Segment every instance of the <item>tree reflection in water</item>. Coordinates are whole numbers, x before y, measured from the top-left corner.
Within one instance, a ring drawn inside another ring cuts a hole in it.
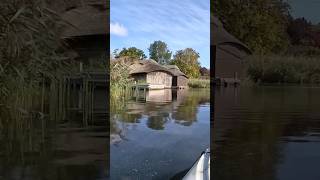
[[[215,117],[212,144],[213,142],[214,167],[213,172],[215,177],[222,180],[226,179],[237,179],[241,180],[260,179],[272,180],[279,179],[317,179],[319,176],[318,168],[311,163],[306,163],[310,157],[309,153],[313,154],[320,146],[318,142],[319,136],[320,119],[319,108],[320,108],[319,95],[320,89],[309,87],[269,87],[243,88],[232,88],[216,89],[215,98]],[[311,158],[318,162],[320,160],[316,155]],[[309,134],[315,134],[316,136],[309,136]],[[295,161],[297,157],[299,157],[299,161]],[[294,161],[298,163],[288,163]],[[302,149],[307,152],[301,152]]]
[[[134,98],[122,101],[116,103],[114,109],[111,109],[111,114],[113,118],[111,121],[111,127],[119,129],[117,130],[110,129],[112,133],[120,132],[119,128],[120,128],[124,128],[120,131],[123,132],[125,128],[124,127],[123,124],[127,124],[141,123],[145,118],[147,127],[154,130],[165,130],[165,124],[169,122],[174,122],[181,125],[186,126],[192,125],[192,123],[197,121],[198,106],[210,102],[209,90],[205,89],[197,90],[197,91],[185,89],[179,90],[166,89],[162,90],[153,90],[147,91],[146,96],[143,100],[137,100]]]

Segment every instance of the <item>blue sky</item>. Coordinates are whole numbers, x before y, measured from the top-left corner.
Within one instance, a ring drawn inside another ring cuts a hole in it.
[[[291,13],[295,18],[300,17],[305,17],[306,19],[311,21],[316,24],[319,23],[320,23],[320,0],[288,0],[288,1],[291,6]]]
[[[110,26],[111,40],[111,52],[115,49],[121,49],[124,47],[131,47],[133,46],[143,50],[148,57],[149,55],[148,48],[151,43],[156,40],[160,40],[166,42],[170,50],[174,53],[178,50],[188,48],[194,48],[200,55],[200,59],[199,59],[201,66],[210,67],[210,0],[111,0],[110,3],[111,22]]]

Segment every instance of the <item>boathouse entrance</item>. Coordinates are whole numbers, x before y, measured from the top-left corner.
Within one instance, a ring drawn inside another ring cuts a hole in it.
[[[172,86],[175,87],[177,86],[177,76],[173,76],[172,82]]]

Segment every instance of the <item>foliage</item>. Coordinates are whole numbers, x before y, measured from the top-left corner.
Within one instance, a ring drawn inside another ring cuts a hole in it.
[[[68,62],[69,62],[63,51],[63,44],[61,43],[59,35],[60,29],[58,24],[64,23],[59,16],[53,11],[46,7],[45,0],[32,1],[4,0],[1,2],[0,21],[0,93],[0,97],[4,97],[7,96],[10,89],[9,82],[15,77],[19,77],[21,86],[32,83],[30,82],[36,83],[44,78],[55,78],[55,74],[59,71],[63,71],[67,69]]]
[[[197,52],[191,48],[185,48],[187,49],[177,51],[174,56],[174,58],[171,64],[177,65],[181,71],[191,78],[198,78],[200,75],[200,70],[199,72],[200,66],[198,59],[200,57],[198,52]]]
[[[290,37],[292,44],[295,45],[311,46],[320,48],[320,31],[318,27],[319,26],[314,25],[310,22],[308,21],[304,18],[299,18],[295,19],[291,18],[290,23],[288,27],[287,31]]]
[[[141,50],[135,47],[130,47],[127,49],[128,48],[124,48],[122,49],[117,57],[128,57],[136,59],[145,59],[146,57],[146,56],[143,51],[144,50]]]
[[[160,41],[155,41],[152,43],[148,49],[149,50],[149,54],[150,58],[161,64],[169,64],[169,62],[171,58],[172,52],[169,51],[166,43],[159,40]]]
[[[200,70],[200,75],[203,76],[210,76],[210,70],[205,67],[201,67]]]
[[[248,59],[246,65],[247,63],[247,71],[248,77],[252,80],[257,83],[307,83],[316,84],[320,83],[320,62],[318,58],[306,57],[293,57],[273,55],[274,56],[254,56]]]
[[[129,65],[123,60],[115,60],[117,61],[112,60],[110,63],[110,85],[111,89],[110,91],[111,96],[113,96],[117,97],[121,96],[126,92],[127,88],[130,84],[132,80],[130,77],[129,72]]]
[[[290,56],[308,57],[320,57],[320,49],[316,47],[311,46],[295,45],[294,46],[290,46],[287,50],[285,54],[285,55]]]
[[[188,86],[191,88],[210,88],[210,79],[189,79],[188,82]]]
[[[293,45],[298,45],[303,43],[303,41],[307,39],[310,34],[311,29],[312,25],[310,21],[309,23],[305,18],[299,18],[295,19],[292,19],[289,24],[287,31],[291,39]]]
[[[247,45],[253,51],[260,54],[266,54],[272,52],[276,53],[280,51],[285,50],[289,43],[287,32],[286,33],[289,15],[289,5],[282,0],[246,0],[242,1],[228,0],[215,0],[213,6],[214,14],[218,16],[224,23],[225,28],[231,33]]]

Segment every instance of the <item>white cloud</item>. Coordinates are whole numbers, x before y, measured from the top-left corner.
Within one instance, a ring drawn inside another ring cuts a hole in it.
[[[110,2],[114,5],[111,9],[111,19],[115,22],[125,22],[126,26],[130,28],[130,38],[126,40],[133,39],[132,43],[138,43],[136,39],[140,37],[144,40],[150,37],[154,40],[162,40],[169,44],[182,48],[187,46],[191,47],[200,46],[209,46],[210,42],[210,15],[209,0],[193,1],[195,0],[165,0],[154,3],[154,1],[144,0],[134,0],[130,1],[124,0],[114,0]]]
[[[126,28],[122,25],[116,22],[116,23],[111,22],[110,27],[110,33],[118,36],[127,36],[128,32]]]

